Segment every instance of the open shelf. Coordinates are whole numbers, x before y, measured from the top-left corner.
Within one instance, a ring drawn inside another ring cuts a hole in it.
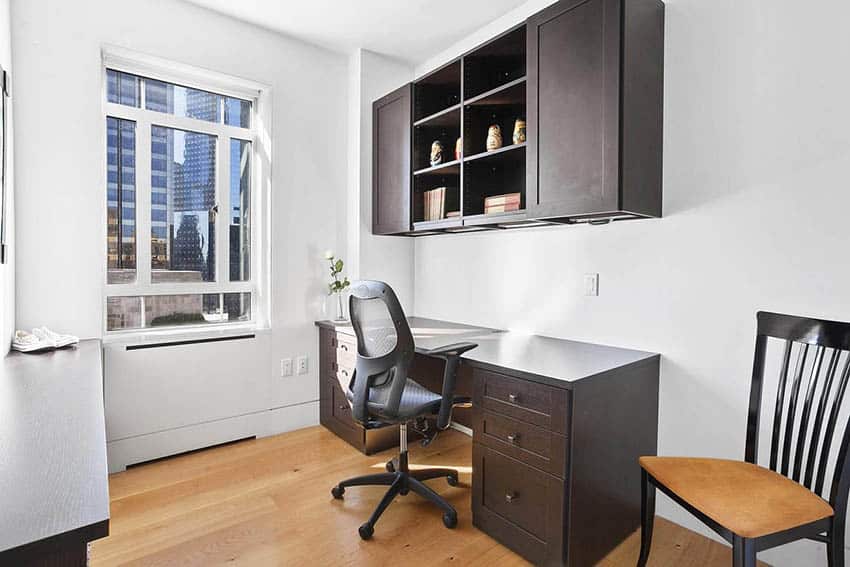
[[[493,105],[516,104],[518,103],[525,104],[526,98],[525,94],[526,84],[526,76],[521,77],[471,98],[464,101],[464,105],[470,106],[479,105]]]
[[[525,160],[525,153],[520,151],[526,147],[526,142],[518,144],[512,144],[493,151],[487,151],[472,155],[463,158],[463,162],[467,162],[491,158],[495,158],[500,155],[500,159],[508,159]],[[506,156],[501,156],[501,155],[509,152],[516,152]]]
[[[442,110],[419,120],[414,123],[414,127],[426,125],[429,126],[448,126],[456,124],[459,124],[461,104],[457,104],[453,106]]]
[[[464,57],[464,97],[466,101],[481,94],[525,76],[526,72],[526,27],[523,25],[508,32],[480,47]]]
[[[460,172],[460,160],[454,160],[449,162],[427,167],[413,172],[414,176],[424,176],[441,175],[439,176],[453,175],[457,176]]]
[[[525,209],[526,205],[525,187],[526,183],[526,165],[524,148],[517,148],[517,151],[508,151],[486,158],[471,160],[464,163],[463,188],[463,215],[465,220],[476,215],[484,215],[485,198],[514,193],[520,193],[520,210]],[[511,156],[523,159],[508,159]],[[508,211],[513,214],[519,211]]]
[[[526,84],[524,78],[483,94],[473,100],[464,102],[463,141],[465,156],[473,156],[486,152],[486,146],[489,128],[494,125],[498,125],[501,131],[503,144],[503,149],[512,145],[515,126],[518,120],[524,121],[526,116]]]
[[[417,122],[423,119],[451,108],[461,102],[461,61],[457,60],[429,74],[417,81],[414,86],[413,120]]]

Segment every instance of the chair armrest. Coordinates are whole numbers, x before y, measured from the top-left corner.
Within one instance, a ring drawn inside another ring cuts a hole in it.
[[[465,342],[459,342],[435,348],[431,350],[425,351],[422,353],[429,356],[433,356],[442,358],[446,358],[452,356],[460,356],[464,353],[477,347],[477,343]]]
[[[460,356],[465,352],[477,347],[477,344],[468,342],[462,342],[438,348],[428,352],[428,355],[446,359],[441,396],[442,398],[437,420],[437,430],[445,430],[450,425],[457,371],[460,361]]]

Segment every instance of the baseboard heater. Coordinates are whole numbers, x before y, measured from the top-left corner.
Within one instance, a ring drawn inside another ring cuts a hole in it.
[[[253,339],[257,336],[253,334],[248,334],[244,335],[240,335],[223,337],[205,338],[154,343],[148,343],[125,345],[125,351],[148,349],[177,346],[215,342],[231,341],[249,339]]]

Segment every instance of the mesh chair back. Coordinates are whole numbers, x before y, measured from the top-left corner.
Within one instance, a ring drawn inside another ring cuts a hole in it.
[[[357,359],[354,374],[349,385],[352,402],[352,415],[356,421],[368,426],[370,414],[377,414],[384,418],[396,416],[414,354],[414,341],[403,310],[394,292],[386,283],[377,281],[361,281],[353,285],[349,302],[351,319],[357,338]]]

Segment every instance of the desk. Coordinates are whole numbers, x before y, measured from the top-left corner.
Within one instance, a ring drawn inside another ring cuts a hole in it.
[[[413,332],[417,355],[411,374],[414,379],[439,392],[442,368],[426,355],[436,347],[466,340],[479,346],[463,355],[458,380],[458,393],[470,392],[474,405],[466,420],[473,430],[473,470],[472,505],[474,525],[536,564],[583,567],[595,564],[640,525],[640,472],[637,457],[657,453],[659,354],[413,317],[408,320]],[[390,428],[384,439],[354,423],[338,382],[350,378],[356,359],[356,339],[350,325],[319,321],[321,348],[321,422],[366,453],[379,450],[396,444],[398,428]]]
[[[108,535],[109,507],[100,341],[88,340],[73,348],[42,354],[12,353],[0,361],[0,511],[0,565],[30,565],[77,566],[86,565],[87,542]]]

